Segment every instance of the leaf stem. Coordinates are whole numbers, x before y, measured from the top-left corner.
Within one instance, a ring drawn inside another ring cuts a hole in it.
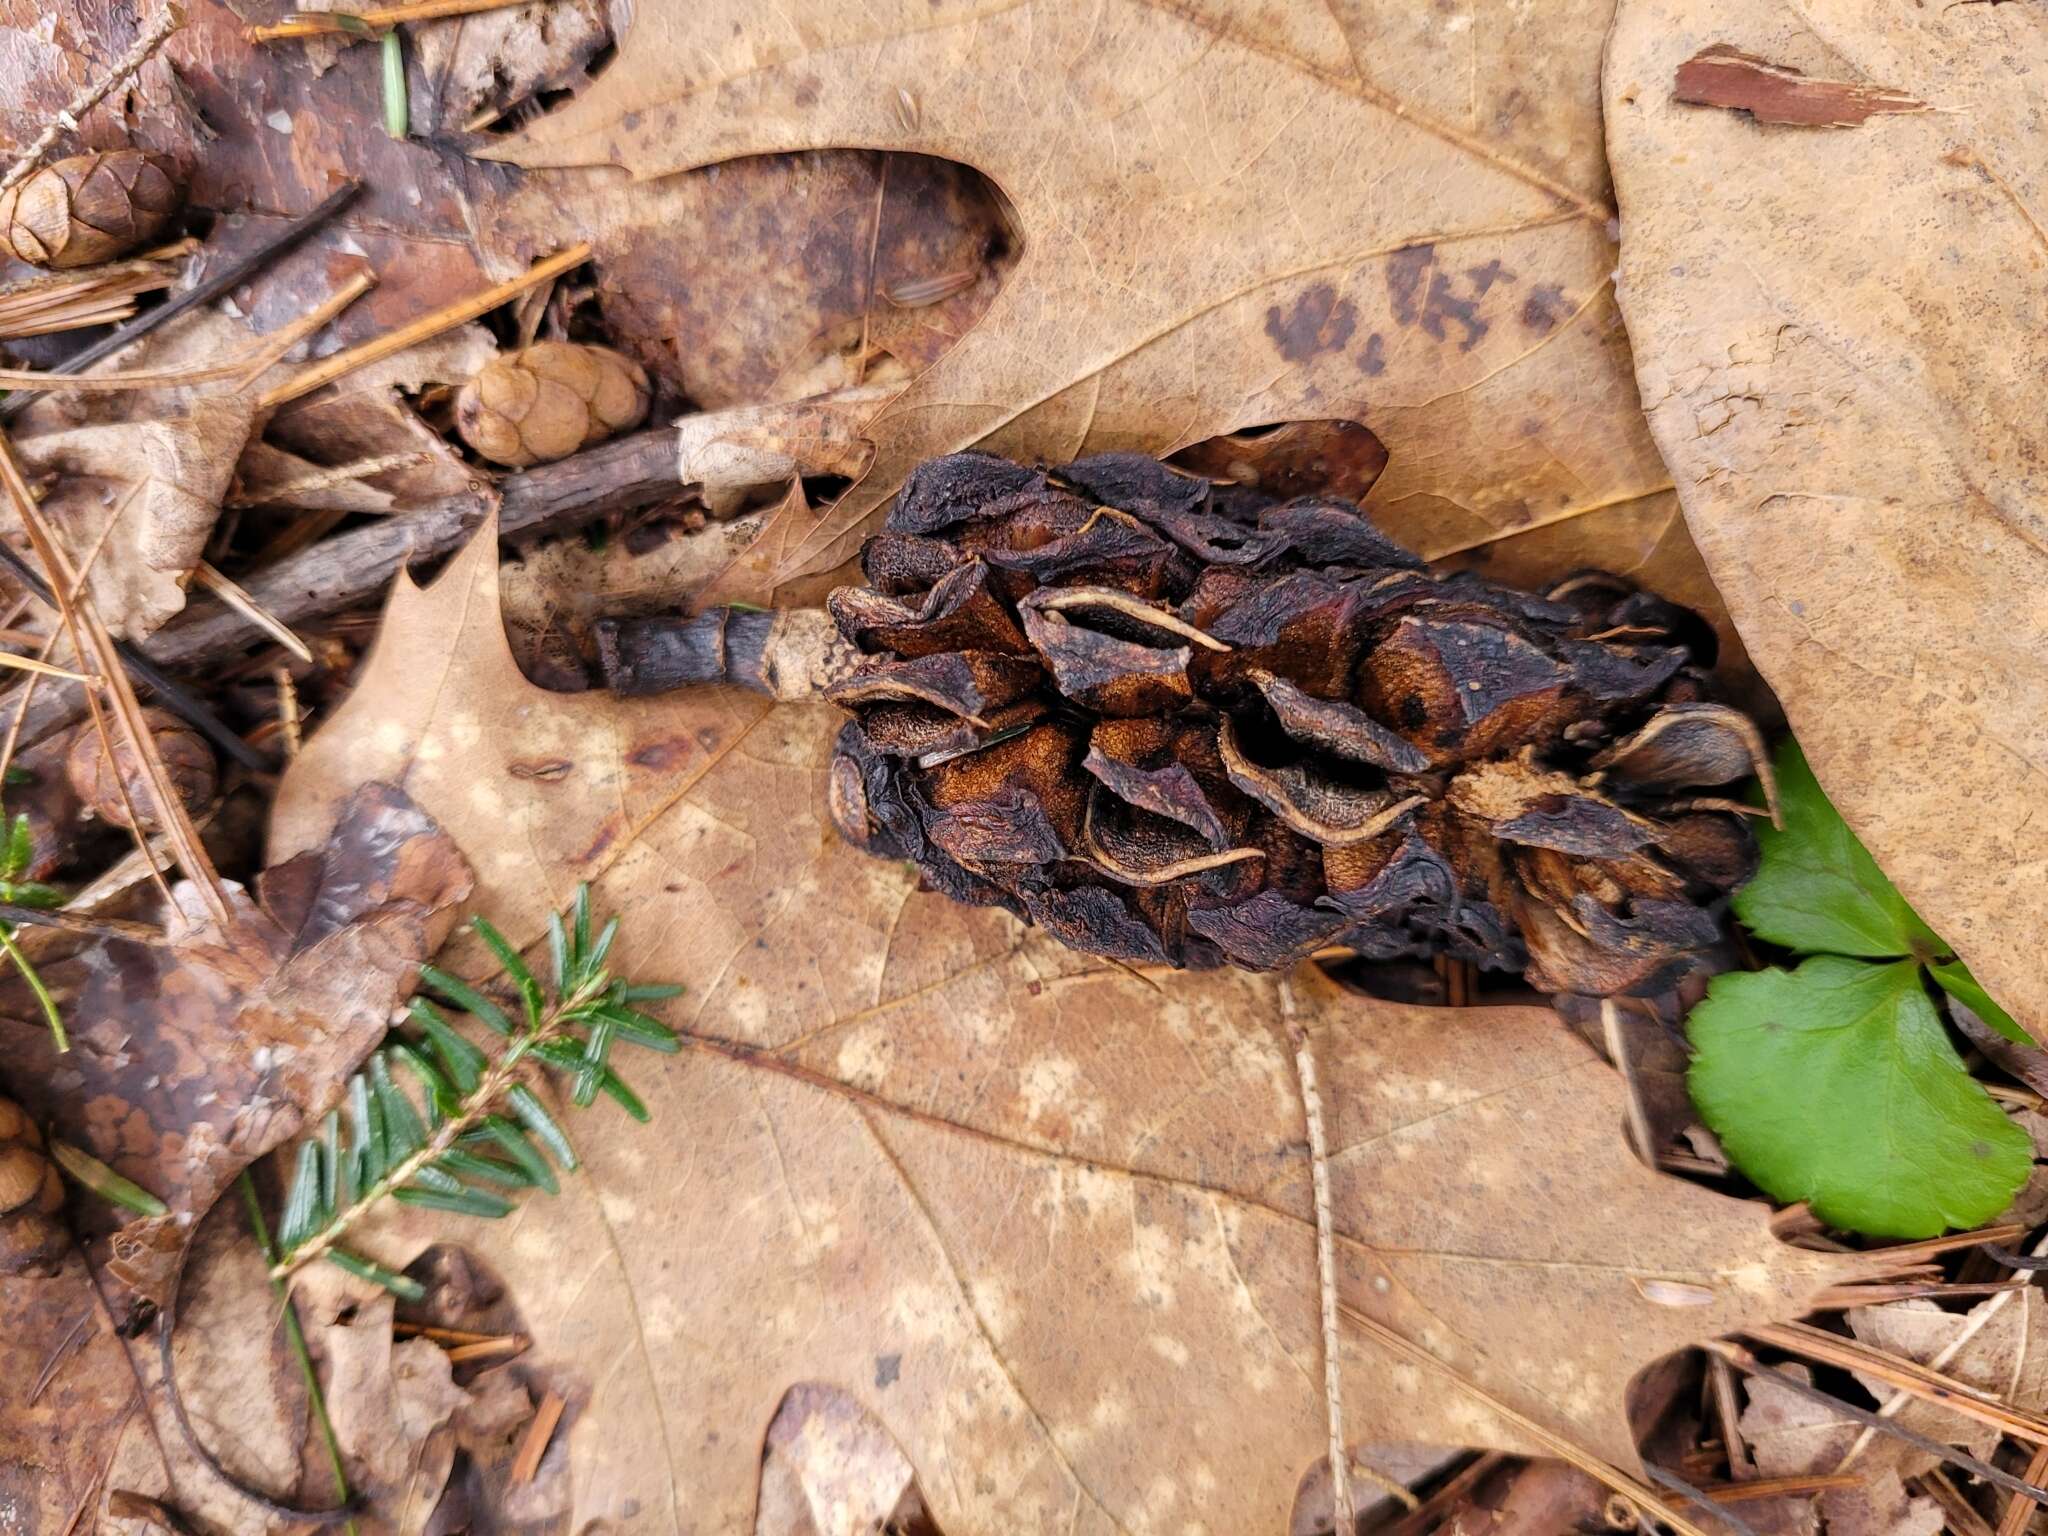
[[[337,1496],[345,1505],[351,1496],[342,1454],[294,1304],[281,1279],[273,1271],[268,1281],[282,1308],[287,1339],[306,1385],[310,1406],[330,1463]],[[277,1252],[266,1224],[252,1178],[245,1168],[238,1177],[238,1187],[255,1239],[266,1261],[274,1261]],[[347,1536],[358,1536],[353,1518],[344,1527]]]
[[[60,1053],[68,1052],[70,1045],[59,1009],[39,974],[15,941],[10,924],[0,922],[0,949],[14,964],[38,1001],[50,1028],[55,1049]]]

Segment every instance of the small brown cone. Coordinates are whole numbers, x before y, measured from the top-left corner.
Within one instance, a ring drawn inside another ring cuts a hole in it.
[[[68,157],[46,165],[0,195],[0,245],[19,260],[41,267],[63,269],[88,266],[118,258],[159,233],[177,210],[182,195],[171,160],[138,150],[126,149]]]
[[[65,1197],[58,1169],[45,1153],[41,1136],[32,1122],[13,1102],[0,1097],[0,1275],[10,1276],[51,1270],[68,1245],[68,1234],[57,1216]]]
[[[455,417],[462,438],[483,457],[512,468],[562,458],[639,424],[650,405],[649,381],[641,366],[612,349],[564,342],[544,342],[495,358],[460,390]]]

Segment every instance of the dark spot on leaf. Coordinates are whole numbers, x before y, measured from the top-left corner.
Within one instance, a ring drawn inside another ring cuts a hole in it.
[[[1418,300],[1422,291],[1424,272],[1434,261],[1434,247],[1430,244],[1420,244],[1397,250],[1387,260],[1387,282],[1391,305],[1396,320],[1405,327],[1416,324],[1420,315]]]
[[[1454,294],[1448,276],[1438,273],[1432,277],[1421,321],[1423,330],[1435,340],[1447,340],[1446,321],[1454,321],[1464,329],[1465,335],[1460,344],[1460,351],[1470,351],[1489,328],[1488,323],[1478,317],[1476,300],[1461,298]]]
[[[1375,331],[1369,338],[1359,358],[1359,366],[1362,372],[1370,377],[1376,377],[1384,372],[1386,365],[1383,336]]]
[[[1356,309],[1349,299],[1340,300],[1331,284],[1319,284],[1300,294],[1284,317],[1278,306],[1268,308],[1265,329],[1283,358],[1291,362],[1303,362],[1321,352],[1342,348],[1356,330]]]
[[[1992,1149],[1987,1142],[1980,1139],[1972,1142],[1971,1151],[1972,1156],[1980,1160],[1988,1159],[1992,1154]]]
[[[1477,296],[1484,296],[1496,281],[1515,282],[1515,274],[1505,269],[1501,261],[1495,258],[1481,265],[1467,268],[1466,275],[1473,287]]]
[[[593,862],[603,854],[616,839],[619,829],[616,823],[608,820],[589,846],[574,858],[576,862],[585,864]]]
[[[668,769],[688,756],[689,746],[686,741],[678,738],[651,742],[636,748],[628,754],[628,761],[636,766],[658,771]]]
[[[894,1352],[889,1354],[877,1355],[875,1363],[875,1385],[877,1389],[885,1389],[896,1382],[900,1377],[901,1352]]]
[[[1520,312],[1520,319],[1523,326],[1540,334],[1547,334],[1564,318],[1567,311],[1562,286],[1554,284],[1543,284],[1531,289]]]
[[[820,84],[816,77],[807,77],[796,86],[793,97],[795,105],[801,108],[807,108],[815,105],[819,98]]]

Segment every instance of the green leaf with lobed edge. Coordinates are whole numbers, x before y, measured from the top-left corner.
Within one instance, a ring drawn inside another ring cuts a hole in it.
[[[1822,1221],[1874,1236],[1920,1238],[1989,1221],[2007,1206],[2032,1167],[2029,1137],[2008,1119],[1964,1068],[1914,962],[1874,965],[1835,956],[1817,956],[1790,970],[1722,974],[1688,1019],[1695,1053],[1689,1077],[1693,1100],[1740,1170],[1778,1201],[1808,1201]]]
[[[2033,1046],[2039,1045],[1983,988],[1959,959],[1928,966],[1929,972],[1950,997],[1968,1008],[1993,1029],[2018,1044]]]

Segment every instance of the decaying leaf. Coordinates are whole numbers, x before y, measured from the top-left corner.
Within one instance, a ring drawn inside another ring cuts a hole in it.
[[[134,640],[145,637],[185,608],[185,582],[202,557],[254,416],[253,400],[224,394],[190,398],[152,419],[103,418],[86,424],[23,437],[18,446],[29,474],[56,478],[42,508],[76,568],[88,569],[88,590],[110,628]],[[10,510],[4,519],[10,529],[18,526]]]
[[[0,1505],[24,1531],[63,1530],[94,1492],[95,1485],[126,1425],[141,1407],[136,1385],[95,1292],[86,1262],[59,1228],[35,1272],[11,1266],[0,1284],[0,1366],[9,1385],[7,1411],[0,1414]],[[0,1120],[19,1126],[20,1109],[0,1100]],[[12,1258],[16,1231],[5,1235]]]
[[[846,1391],[806,1382],[791,1389],[779,1406],[764,1436],[760,1492],[753,1528],[756,1536],[860,1536],[885,1529],[906,1505],[917,1506],[914,1471],[875,1416]]]
[[[176,1280],[186,1234],[244,1165],[290,1137],[327,1102],[412,988],[418,964],[438,948],[471,881],[451,839],[397,790],[371,784],[352,796],[329,843],[260,877],[255,900],[231,887],[231,926],[215,926],[189,885],[176,888],[189,905],[171,942],[160,947],[109,939],[45,969],[51,981],[72,991],[76,1049],[59,1058],[31,1011],[0,1020],[5,1078],[21,1101],[62,1136],[163,1200],[170,1214],[133,1220],[113,1235],[106,1271],[128,1292],[121,1305],[164,1304]]]
[[[1908,1494],[1902,1483],[1938,1465],[1935,1456],[1920,1448],[1872,1430],[1840,1412],[1769,1379],[1749,1379],[1744,1388],[1748,1401],[1740,1419],[1742,1433],[1764,1477],[1853,1472],[1868,1477],[1866,1486],[1822,1491],[1818,1503],[1830,1536],[1839,1531],[1882,1536],[1943,1529],[1928,1500]],[[2048,1397],[2048,1373],[2043,1369],[2044,1318],[2040,1295],[2031,1288],[1988,1297],[1965,1313],[1952,1313],[1920,1300],[1851,1309],[1845,1316],[1856,1339],[1990,1392],[2022,1410],[2037,1411]],[[1903,1428],[1981,1457],[1991,1456],[1999,1435],[1978,1421],[1926,1401],[1898,1396],[1893,1388],[1866,1379],[1884,1414]],[[1806,1365],[1783,1367],[1802,1379],[1811,1379]]]
[[[388,1514],[391,1524],[406,1531],[418,1530],[445,1486],[457,1450],[450,1420],[471,1403],[470,1394],[455,1383],[447,1351],[425,1338],[393,1339],[393,1299],[386,1294],[365,1300],[355,1297],[336,1315],[318,1317],[308,1329],[309,1343],[325,1363],[323,1390],[339,1444],[351,1473],[351,1487]]]
[[[1269,11],[1227,0],[1195,9],[1072,0],[1017,9],[912,0],[857,9],[811,0],[765,22],[757,6],[652,0],[637,7],[619,57],[591,88],[502,148],[526,167],[620,164],[642,178],[758,152],[859,143],[946,157],[984,172],[1013,200],[1024,250],[980,322],[867,425],[879,452],[868,480],[818,520],[790,574],[830,569],[850,557],[869,515],[919,460],[973,444],[1054,463],[1108,448],[1162,452],[1259,423],[1344,417],[1370,429],[1391,455],[1371,502],[1493,534],[1659,492],[1667,480],[1643,433],[1609,289],[1612,251],[1593,82],[1608,0],[1579,0],[1484,27],[1437,8]]]
[[[673,390],[704,410],[798,398],[869,382],[891,367],[898,381],[942,356],[982,316],[1011,262],[999,195],[970,170],[925,156],[844,151],[754,158],[696,173],[638,182],[610,169],[551,169],[481,188],[477,240],[499,275],[508,276],[573,237],[590,240],[603,276],[596,297],[619,343]]]
[[[532,1360],[586,1371],[592,1395],[568,1434],[578,1523],[625,1517],[745,1529],[756,1497],[760,1435],[789,1386],[822,1379],[854,1390],[908,1455],[939,1527],[956,1536],[1016,1529],[1281,1529],[1304,1469],[1326,1449],[1309,1176],[1283,1011],[1290,1003],[1318,1051],[1330,1111],[1343,1299],[1543,1423],[1618,1462],[1634,1458],[1622,1394],[1637,1369],[1687,1341],[1800,1310],[1814,1288],[1872,1261],[1780,1248],[1761,1210],[1645,1170],[1626,1149],[1619,1082],[1546,1010],[1500,1009],[1451,1015],[1353,999],[1310,971],[1288,982],[1231,971],[1186,976],[1101,966],[1019,929],[1008,916],[917,893],[908,870],[862,857],[829,830],[825,776],[838,719],[822,706],[776,706],[715,689],[642,703],[537,691],[519,677],[501,636],[493,541],[486,531],[426,594],[402,584],[355,694],[293,764],[273,824],[279,851],[318,845],[355,784],[368,775],[403,783],[475,856],[479,902],[526,943],[577,878],[632,916],[615,961],[653,966],[690,986],[668,1013],[687,1049],[643,1084],[656,1133],[582,1129],[588,1173],[541,1213],[464,1236],[504,1279],[536,1340]],[[1527,1446],[1448,1377],[1390,1357],[1355,1333],[1343,1358],[1351,1432],[1360,1439]],[[405,1263],[434,1233],[402,1212],[362,1236],[382,1261]]]
[[[2048,20],[2036,6],[1836,7],[1824,24],[1765,3],[1624,0],[1608,52],[1605,121],[1624,216],[1621,285],[1649,418],[1706,561],[1832,800],[1914,908],[1962,954],[1986,989],[2037,1037],[2048,1036],[2048,982],[2032,942],[2048,923],[2048,827],[2036,813],[2048,743],[2048,638],[2038,594],[2048,580],[2036,464],[2048,447],[2038,393],[2048,354],[2034,304],[2045,248],[2038,213],[2048,121],[2039,91],[2007,61],[2048,47]],[[1853,67],[1943,110],[1873,119],[1852,133],[1791,133],[1671,101],[1677,66],[1714,41],[1823,77]]]

